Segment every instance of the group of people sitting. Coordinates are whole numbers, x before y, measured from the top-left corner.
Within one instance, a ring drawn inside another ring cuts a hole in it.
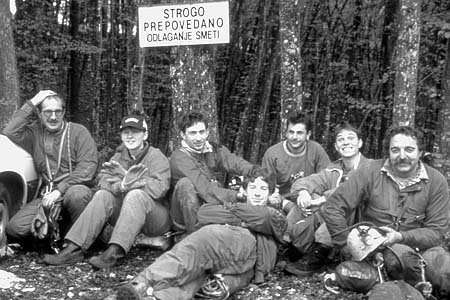
[[[42,176],[45,188],[41,195],[27,204],[10,219],[7,228],[8,238],[24,243],[33,239],[46,237],[45,221],[56,211],[60,213],[58,230],[64,235],[62,250],[55,254],[46,254],[42,260],[49,265],[63,265],[81,261],[94,243],[102,240],[108,247],[99,255],[90,257],[88,261],[96,269],[111,268],[130,251],[137,236],[142,233],[150,237],[161,236],[172,230],[180,233],[174,246],[159,257],[133,280],[119,287],[113,298],[118,299],[190,299],[201,292],[210,299],[224,299],[252,282],[257,284],[265,281],[265,276],[275,267],[280,244],[293,249],[295,258],[290,257],[284,271],[303,277],[324,271],[350,259],[363,263],[371,258],[371,253],[355,258],[347,242],[350,228],[363,221],[382,232],[383,239],[378,248],[389,249],[397,259],[384,279],[402,280],[413,286],[426,281],[434,290],[434,295],[447,295],[450,291],[450,254],[441,241],[448,229],[450,208],[448,186],[444,176],[420,160],[423,146],[420,132],[408,126],[393,127],[386,135],[388,158],[377,160],[366,159],[360,152],[362,141],[359,130],[344,121],[335,128],[335,148],[340,158],[332,163],[321,145],[310,139],[312,123],[304,112],[293,112],[289,117],[284,140],[266,150],[261,165],[253,164],[232,153],[224,146],[208,141],[208,121],[200,112],[189,112],[180,121],[178,129],[182,139],[180,147],[167,158],[161,151],[149,145],[147,124],[143,115],[130,115],[123,118],[120,125],[121,144],[109,161],[98,167],[96,145],[88,130],[81,125],[65,120],[65,101],[53,91],[45,90],[40,92],[15,112],[3,133],[33,156],[37,172]],[[244,177],[243,188],[236,190],[223,187],[222,174],[232,174]],[[221,294],[206,292],[211,281],[220,287]]]

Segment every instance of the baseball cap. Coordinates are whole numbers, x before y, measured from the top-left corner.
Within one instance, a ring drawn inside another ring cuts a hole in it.
[[[135,115],[131,115],[123,118],[121,123],[120,128],[121,130],[127,127],[129,127],[144,131],[147,131],[148,127],[146,122],[144,118],[144,116]]]

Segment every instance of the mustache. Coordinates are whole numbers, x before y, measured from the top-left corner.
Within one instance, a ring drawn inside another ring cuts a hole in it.
[[[398,158],[397,160],[396,158],[394,162],[397,164],[403,164],[407,163],[410,164],[411,162],[411,160],[407,158]]]

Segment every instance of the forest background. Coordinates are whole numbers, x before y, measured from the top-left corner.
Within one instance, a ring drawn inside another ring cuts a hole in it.
[[[392,124],[406,124],[418,126],[425,134],[425,150],[436,154],[435,165],[450,179],[450,0],[230,0],[230,43],[219,45],[139,48],[136,32],[138,6],[166,3],[192,3],[192,1],[72,0],[16,0],[16,14],[11,14],[9,0],[0,0],[0,129],[7,123],[13,111],[41,89],[55,89],[67,100],[67,118],[87,126],[97,142],[103,159],[109,158],[119,142],[118,129],[122,116],[136,109],[145,112],[150,123],[149,141],[169,156],[178,143],[177,121],[182,113],[192,109],[199,109],[208,115],[211,121],[212,138],[253,162],[259,162],[266,149],[283,137],[286,112],[294,108],[309,111],[314,121],[312,138],[322,144],[330,155],[336,158],[332,128],[344,119],[360,128],[364,139],[362,152],[370,158],[383,157],[383,140],[386,129]]]

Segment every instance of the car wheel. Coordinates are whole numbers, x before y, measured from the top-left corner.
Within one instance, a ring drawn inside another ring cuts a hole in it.
[[[11,197],[9,191],[8,191],[3,183],[0,183],[0,247],[1,247],[6,244],[6,227],[8,223],[9,219],[9,207],[11,203]]]

